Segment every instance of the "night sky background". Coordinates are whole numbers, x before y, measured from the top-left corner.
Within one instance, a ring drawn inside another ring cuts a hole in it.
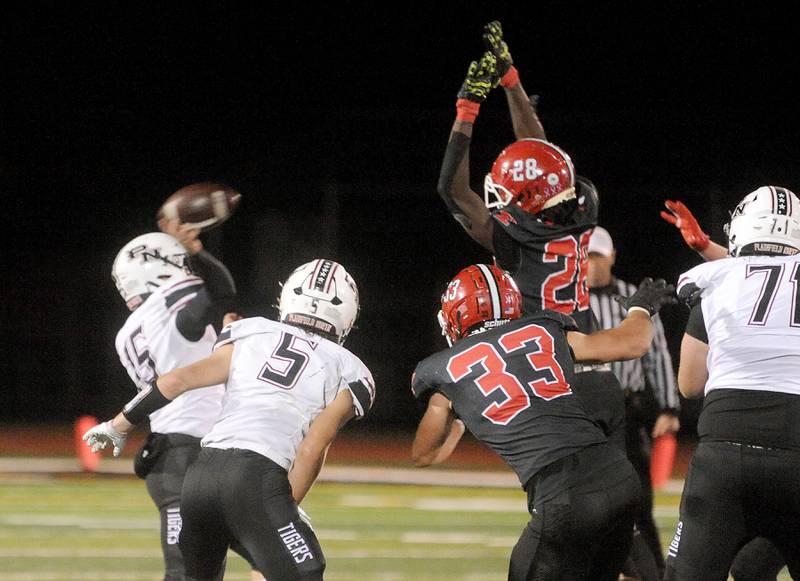
[[[4,422],[70,421],[84,412],[106,418],[133,395],[133,387],[113,351],[113,339],[128,313],[109,276],[113,257],[125,241],[155,228],[154,214],[167,195],[190,182],[227,181],[244,196],[236,216],[205,238],[206,247],[226,262],[239,285],[243,315],[273,314],[279,283],[296,265],[322,255],[342,262],[360,284],[362,316],[346,345],[372,368],[380,394],[366,426],[375,429],[408,426],[419,419],[408,381],[416,362],[444,345],[435,318],[438,296],[449,278],[468,263],[490,259],[450,217],[436,193],[436,179],[454,115],[454,101],[469,62],[482,54],[481,27],[499,18],[526,90],[541,96],[539,112],[549,138],[570,153],[579,173],[595,181],[602,196],[601,223],[610,230],[619,249],[617,275],[634,283],[651,274],[673,281],[700,260],[658,215],[665,197],[685,200],[714,240],[723,243],[727,210],[748,192],[766,183],[798,190],[797,21],[769,3],[697,2],[681,6],[640,2],[636,8],[585,6],[586,2],[446,3],[330,3],[322,8],[306,3],[163,3],[108,3],[93,7],[47,5],[7,7],[0,26],[0,182],[3,243],[0,313],[0,419]],[[502,89],[484,103],[475,129],[471,157],[473,188],[481,192],[484,173],[513,135]],[[688,312],[675,306],[663,313],[677,368],[677,349]]]

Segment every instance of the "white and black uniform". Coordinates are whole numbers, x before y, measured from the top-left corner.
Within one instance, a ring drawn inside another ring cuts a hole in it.
[[[800,577],[800,450],[800,320],[800,257],[754,255],[703,263],[681,276],[677,289],[681,296],[702,288],[701,303],[693,307],[686,333],[708,344],[708,380],[705,387],[705,400],[698,424],[700,442],[692,460],[684,491],[676,535],[668,550],[667,579],[726,579],[732,560],[741,546],[760,535],[774,542],[788,562],[793,579]]]
[[[115,343],[120,360],[139,390],[169,371],[192,364],[210,355],[217,336],[215,325],[221,325],[222,316],[235,296],[235,286],[226,268],[204,250],[188,259],[192,270],[201,276],[173,276],[146,298],[142,304],[131,314],[117,335]],[[218,385],[188,392],[149,416],[151,432],[135,459],[135,470],[138,476],[145,479],[149,493],[161,514],[161,540],[165,563],[165,581],[181,581],[185,579],[183,558],[177,543],[182,524],[181,507],[181,491],[186,470],[199,454],[200,440],[211,428],[221,411],[224,386]]]
[[[184,526],[181,542],[188,574],[195,579],[210,579],[218,572],[230,543],[238,540],[252,557],[257,568],[271,581],[303,579],[321,579],[325,561],[314,532],[299,516],[287,476],[300,445],[314,419],[345,389],[351,392],[356,417],[363,417],[374,401],[375,391],[371,373],[357,357],[338,344],[294,326],[261,318],[251,318],[232,323],[221,332],[216,348],[233,343],[234,348],[222,411],[215,425],[202,441],[203,451],[187,474],[183,491],[184,507]]]

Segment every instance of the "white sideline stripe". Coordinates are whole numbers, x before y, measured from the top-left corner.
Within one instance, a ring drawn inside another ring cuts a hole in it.
[[[72,573],[60,571],[39,571],[35,573],[20,572],[16,573],[6,573],[2,576],[3,581],[85,581],[89,579],[96,581],[139,581],[146,579],[158,578],[161,572],[155,569],[151,571],[132,572],[128,570],[118,571],[106,569],[100,571],[89,570],[78,573]],[[385,571],[367,576],[363,580],[388,581],[405,581],[407,577],[406,573]],[[461,581],[496,581],[497,575],[477,573],[463,577]],[[225,572],[225,581],[249,581],[251,575],[246,572]],[[326,571],[324,579],[352,581],[352,574]]]
[[[133,518],[124,516],[99,518],[68,514],[56,515],[21,513],[6,513],[0,515],[0,523],[13,526],[51,526],[76,527],[90,529],[116,529],[139,530],[158,530],[160,525],[157,517],[152,518]]]
[[[342,506],[352,508],[408,508],[423,511],[446,512],[506,512],[519,513],[527,510],[524,498],[517,499],[463,498],[425,497],[412,498],[382,495],[363,495],[342,495],[339,502]]]
[[[0,558],[34,558],[38,559],[55,558],[65,558],[69,559],[84,558],[109,559],[162,559],[161,549],[144,550],[114,549],[38,548],[18,548],[16,549],[0,549]],[[374,551],[368,549],[338,550],[334,548],[325,550],[326,556],[341,559],[430,559],[434,557],[438,559],[484,559],[493,555],[484,551],[479,551],[474,548],[466,549],[452,549],[444,551],[437,547],[427,551],[417,549],[409,551],[394,549]],[[228,552],[229,556],[236,553]]]
[[[375,467],[336,465],[330,465],[323,468],[318,481],[324,482],[347,483],[391,484],[476,487],[489,488],[521,488],[518,479],[510,470],[502,471],[453,470],[430,468],[424,469]],[[76,458],[65,458],[0,457],[0,478],[4,473],[18,474],[82,473],[82,469]],[[133,474],[133,461],[128,459],[116,459],[103,457],[98,474]],[[683,488],[683,479],[673,479],[668,482],[661,491],[672,494],[680,494]]]

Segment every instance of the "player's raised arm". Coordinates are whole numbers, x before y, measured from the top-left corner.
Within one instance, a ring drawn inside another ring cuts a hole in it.
[[[228,344],[217,349],[211,356],[186,367],[176,369],[162,376],[140,391],[123,409],[115,418],[93,427],[82,436],[94,453],[112,444],[114,456],[119,456],[125,444],[128,432],[152,413],[165,406],[181,394],[190,390],[225,383],[228,378],[230,363],[233,353],[233,344]]]
[[[722,259],[728,257],[728,252],[726,248],[710,240],[709,236],[704,232],[690,210],[680,201],[665,200],[665,205],[669,212],[661,211],[660,215],[664,220],[678,228],[687,245],[698,253],[707,261]]]
[[[576,361],[590,361],[605,362],[641,358],[651,346],[653,327],[650,319],[666,304],[673,304],[677,302],[674,287],[661,279],[654,281],[649,278],[645,278],[635,293],[629,297],[616,297],[618,301],[629,313],[618,327],[588,334],[569,332],[567,337]]]
[[[236,287],[232,276],[224,264],[205,250],[199,237],[200,230],[186,225],[177,220],[169,220],[162,218],[158,223],[160,230],[173,236],[188,251],[187,264],[192,273],[203,279],[203,288],[194,299],[179,311],[176,321],[178,329],[186,339],[197,341],[205,334],[207,326],[211,324],[217,328],[225,313],[232,310],[236,297]]]
[[[493,21],[484,26],[483,39],[487,49],[494,55],[497,60],[498,75],[500,76],[500,84],[504,89],[508,104],[516,139],[531,138],[546,139],[545,132],[536,112],[532,98],[529,98],[522,86],[518,70],[514,67],[512,58],[507,44],[504,40],[500,21]]]
[[[473,61],[470,65],[466,77],[457,97],[456,107],[457,112],[442,164],[437,189],[450,212],[472,238],[492,252],[492,221],[490,213],[479,196],[471,189],[469,169],[469,150],[474,122],[478,115],[481,103],[485,101],[487,95],[498,83],[496,59],[492,53],[486,52],[479,61]]]

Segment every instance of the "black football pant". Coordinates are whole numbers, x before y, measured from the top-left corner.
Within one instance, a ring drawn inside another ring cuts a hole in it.
[[[608,443],[592,446],[549,465],[537,473],[526,486],[531,519],[513,550],[508,577],[509,581],[615,581],[630,551],[633,532],[634,515],[638,507],[640,491],[637,475],[621,451]]]
[[[694,454],[684,488],[676,534],[668,549],[666,579],[670,581],[725,581],[734,558],[740,548],[756,537],[765,537],[772,541],[786,560],[793,578],[800,580],[800,455],[798,451],[761,448],[728,442],[700,442]]]
[[[632,393],[625,398],[625,407],[626,411],[625,422],[626,455],[636,471],[639,478],[642,494],[640,506],[635,519],[635,524],[643,542],[651,553],[658,572],[658,579],[663,578],[665,564],[657,526],[653,517],[653,490],[650,472],[652,443],[650,436],[652,426],[650,409],[656,409],[654,399],[646,393]]]
[[[165,566],[164,581],[186,581],[184,559],[179,546],[179,536],[182,526],[181,494],[185,476],[190,465],[195,461],[201,450],[200,439],[182,434],[160,434],[154,433],[149,436],[136,458],[137,473],[144,476],[148,492],[160,512],[161,543]],[[232,548],[252,564],[252,560],[240,546],[234,544]],[[214,581],[221,581],[223,577],[224,567]]]
[[[610,442],[620,450],[625,451],[625,401],[623,391],[616,376],[610,371],[588,371],[575,374],[575,378],[571,388],[583,404],[590,417],[599,425]]]
[[[309,524],[300,518],[297,505],[292,496],[286,470],[264,456],[248,450],[204,448],[187,472],[183,488],[183,526],[180,537],[180,545],[185,561],[187,576],[194,581],[214,580],[221,572],[229,545],[237,540],[247,552],[258,570],[270,581],[317,581],[322,579],[325,561],[316,536]]]
[[[758,537],[745,545],[737,554],[731,567],[731,575],[735,581],[776,581],[779,573],[787,563],[774,543],[762,537]]]
[[[146,444],[147,456],[150,465],[145,480],[149,495],[158,508],[160,515],[161,543],[165,566],[164,581],[185,581],[184,560],[178,543],[182,525],[181,502],[181,492],[185,475],[188,468],[200,452],[200,439],[181,434],[151,434]],[[216,579],[222,580],[224,569]]]

